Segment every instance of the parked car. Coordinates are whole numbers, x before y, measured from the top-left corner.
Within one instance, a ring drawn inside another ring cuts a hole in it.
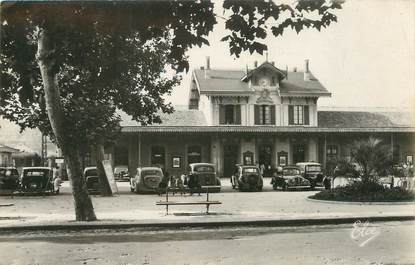
[[[142,168],[137,168],[137,172],[135,176],[130,179],[130,188],[132,192],[136,192],[137,194],[143,192],[157,192],[161,182],[162,182],[164,177],[161,168],[157,167],[140,167]]]
[[[100,186],[98,174],[97,167],[93,166],[95,167],[87,167],[85,168],[83,173],[86,183],[87,189],[90,194],[95,194],[100,192]]]
[[[29,192],[54,192],[53,172],[52,168],[46,167],[24,167],[21,174],[20,183],[22,191]]]
[[[317,186],[321,187],[325,187],[325,189],[330,189],[331,183],[330,178],[326,177],[322,171],[322,167],[320,163],[312,162],[300,162],[295,165],[299,167],[302,176],[310,181],[312,190],[313,188]]]
[[[303,177],[302,178],[301,172],[299,167],[295,166],[284,166],[281,173],[276,175],[272,177],[271,184],[272,185],[274,190],[276,190],[280,188],[285,191],[291,189],[310,189],[311,187],[311,182],[307,179]]]
[[[245,190],[257,191],[261,191],[263,187],[263,178],[260,173],[259,168],[256,166],[247,166],[236,164],[234,172],[232,176],[231,175],[231,180],[232,188],[240,190],[240,191]]]
[[[127,182],[130,181],[130,177],[128,169],[128,166],[123,165],[119,165],[114,167],[114,177],[116,181],[123,181]]]
[[[9,190],[14,190],[18,188],[19,186],[19,174],[16,168],[12,167],[0,167],[0,189]]]
[[[210,163],[192,163],[188,166],[186,174],[182,175],[183,183],[186,186],[191,190],[198,189],[200,190],[202,186],[212,186],[212,188],[209,188],[209,192],[220,192],[221,188],[221,183],[220,179],[216,176],[216,172],[215,165]]]

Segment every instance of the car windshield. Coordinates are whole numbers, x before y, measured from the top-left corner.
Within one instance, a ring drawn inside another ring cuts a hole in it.
[[[212,172],[212,174],[215,170],[213,166],[206,165],[202,165],[200,166],[195,166],[194,169],[195,172]]]
[[[114,169],[114,173],[116,173],[127,172],[128,170],[128,168],[126,167],[117,167]]]
[[[242,172],[243,174],[252,173],[258,173],[258,169],[256,168],[243,168]]]
[[[39,169],[35,169],[37,170],[28,170],[24,171],[24,176],[46,176],[51,172],[47,169],[43,169],[45,170]]]
[[[151,175],[162,176],[162,172],[158,170],[143,170],[142,172],[142,176],[147,176]]]
[[[319,165],[308,165],[307,167],[306,165],[306,170],[309,172],[321,172],[321,166]]]
[[[94,176],[98,176],[98,174],[97,169],[90,169],[85,172],[85,177]]]
[[[288,169],[283,169],[283,175],[285,176],[292,175],[296,175],[300,174],[300,173],[299,169],[291,168],[286,168]]]

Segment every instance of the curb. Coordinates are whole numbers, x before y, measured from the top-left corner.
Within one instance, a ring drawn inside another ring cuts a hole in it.
[[[211,228],[240,227],[280,227],[301,226],[324,225],[328,225],[351,224],[357,221],[381,222],[402,221],[415,221],[415,216],[363,216],[361,217],[325,218],[307,219],[261,220],[235,221],[199,222],[194,222],[190,223],[182,222],[150,223],[136,223],[132,222],[128,223],[106,223],[92,222],[88,223],[84,222],[75,222],[62,224],[46,225],[5,226],[0,228],[0,232],[19,232],[42,231],[75,231],[92,230],[115,229],[133,229],[146,228],[146,230],[158,230],[162,229],[169,230],[174,229],[197,228]]]
[[[306,197],[306,200],[309,201],[322,203],[335,204],[343,204],[362,205],[408,205],[415,204],[415,201],[410,201],[404,202],[406,201],[398,202],[365,202],[345,201],[338,201],[322,200]]]

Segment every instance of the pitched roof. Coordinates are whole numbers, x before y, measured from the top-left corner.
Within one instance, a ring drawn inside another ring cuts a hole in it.
[[[194,72],[194,76],[198,85],[200,92],[207,94],[211,93],[218,94],[239,94],[243,95],[255,92],[248,86],[248,83],[240,80],[246,75],[246,72],[239,70],[208,70],[196,69]],[[330,96],[331,94],[310,72],[310,81],[304,81],[304,72],[288,72],[287,77],[281,81],[279,90],[281,96],[311,95],[316,96]]]
[[[196,82],[198,83],[199,89],[201,93],[218,92],[230,92],[247,93],[251,93],[254,91],[248,87],[248,83],[240,81],[244,74],[246,74],[242,71],[236,70],[200,70],[198,69],[193,71],[196,78]]]
[[[160,115],[162,122],[161,124],[156,124],[148,125],[152,127],[155,126],[157,127],[160,126],[184,126],[182,127],[191,126],[203,126],[207,125],[204,113],[198,110],[175,110],[172,114],[168,114],[162,113]],[[120,111],[118,113],[121,117],[122,121],[120,123],[122,127],[137,126],[143,126],[136,121],[132,119],[132,117],[124,112]]]
[[[19,150],[2,144],[0,144],[0,154],[1,152],[4,153],[12,153],[19,152]]]
[[[405,112],[374,112],[352,111],[318,111],[318,127],[335,128],[361,128],[363,127],[368,128],[391,127],[411,127],[415,126],[415,121],[413,113]]]
[[[310,81],[304,81],[304,72],[289,72],[286,78],[281,81],[279,90],[281,96],[292,96],[298,94],[317,94],[321,96],[331,96],[331,94],[314,76],[310,71]]]
[[[238,125],[230,126],[208,126],[202,111],[194,110],[177,110],[172,114],[161,114],[163,123],[146,126],[141,126],[136,122],[131,120],[131,117],[122,112],[123,121],[121,123],[123,132],[173,133],[216,132],[239,132],[262,133],[285,132],[308,132],[312,133],[323,132],[342,132],[346,133],[351,132],[414,132],[415,127],[414,114],[406,112],[368,112],[346,111],[318,111],[318,127],[308,126],[242,126]]]

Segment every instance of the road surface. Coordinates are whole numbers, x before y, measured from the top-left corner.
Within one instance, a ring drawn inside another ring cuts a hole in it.
[[[366,228],[363,221],[360,225],[323,226],[272,228],[248,228],[228,229],[143,231],[133,230],[111,231],[55,232],[42,233],[36,232],[21,234],[0,234],[0,264],[54,264],[79,264],[83,265],[104,264],[143,265],[158,264],[162,265],[169,264],[288,264],[328,264],[415,264],[415,222],[398,222],[369,224]]]

